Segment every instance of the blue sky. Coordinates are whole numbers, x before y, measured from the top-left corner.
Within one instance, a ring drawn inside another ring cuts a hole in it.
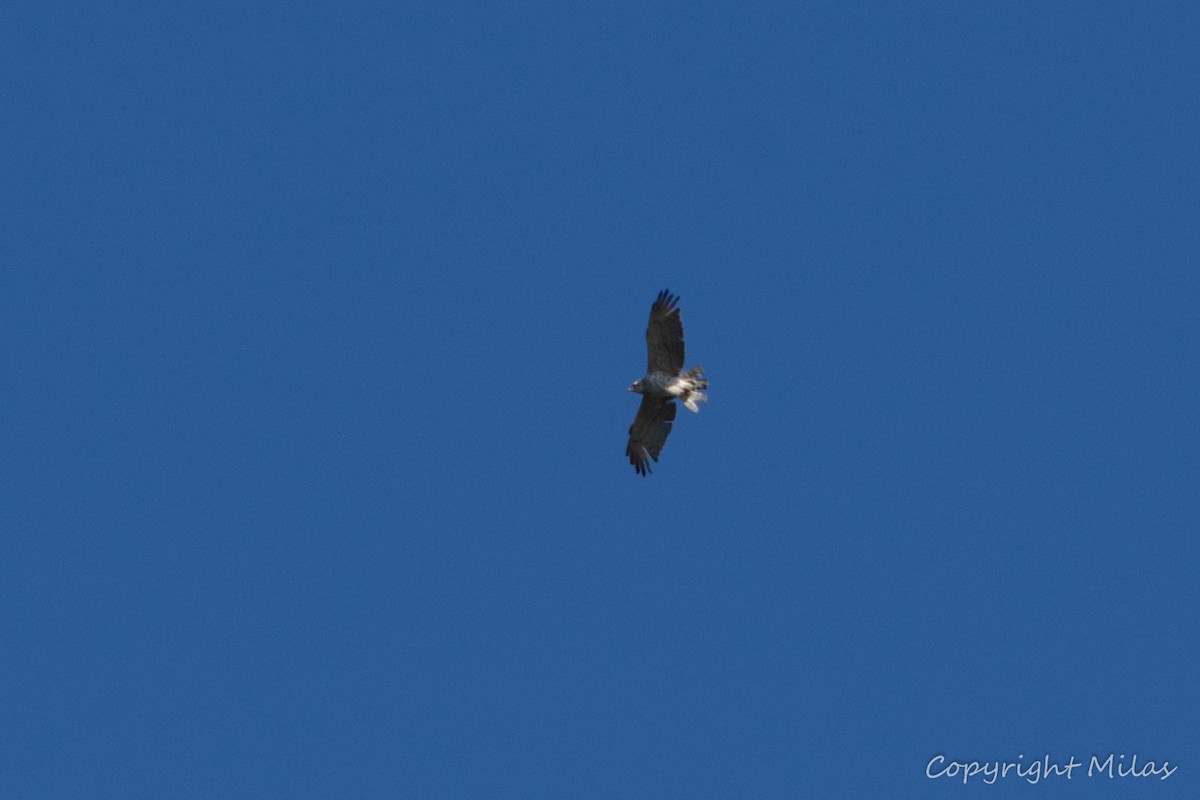
[[[0,86],[4,100],[0,328],[4,403],[0,492],[0,794],[13,797],[1195,797],[1200,760],[1196,622],[1200,614],[1198,163],[1198,12],[1190,5],[620,3],[63,5],[3,11]],[[681,295],[689,355],[711,378],[709,405],[680,417],[653,476],[638,478],[623,455],[650,301],[665,287]],[[1112,752],[1179,766],[1172,778],[967,782],[925,777],[929,760],[1063,762]]]

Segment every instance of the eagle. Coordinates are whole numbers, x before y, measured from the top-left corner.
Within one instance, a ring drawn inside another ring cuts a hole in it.
[[[648,360],[646,374],[630,386],[628,390],[642,395],[640,406],[630,428],[626,454],[638,474],[645,476],[650,472],[649,460],[657,461],[674,421],[677,409],[674,399],[679,398],[690,411],[699,412],[698,403],[708,400],[703,391],[709,385],[699,364],[686,372],[682,372],[685,359],[683,327],[677,297],[665,290],[659,293],[651,308],[646,334]]]

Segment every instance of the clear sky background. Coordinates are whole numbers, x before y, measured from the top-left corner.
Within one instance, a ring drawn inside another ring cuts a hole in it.
[[[6,797],[475,797],[479,798],[1194,797],[1200,792],[1199,549],[1200,15],[1193,3],[775,3],[49,4],[0,12],[3,168],[0,215],[0,794]],[[623,456],[650,302],[665,287],[681,295],[689,361],[707,368],[711,399],[698,416],[682,411],[654,475],[639,478]],[[929,759],[1057,761],[1115,753],[1179,765],[1172,778],[962,782],[924,777]]]

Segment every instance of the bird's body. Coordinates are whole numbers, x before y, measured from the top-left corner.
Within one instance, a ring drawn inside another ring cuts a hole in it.
[[[706,396],[700,389],[706,388],[707,382],[703,377],[702,369],[698,366],[684,375],[656,372],[649,373],[633,385],[630,390],[656,400],[672,400],[680,397],[686,406],[694,412],[698,412],[697,402],[706,402]]]
[[[708,400],[703,390],[709,386],[700,365],[682,373],[684,358],[684,338],[677,297],[664,290],[658,296],[652,307],[646,333],[648,360],[647,373],[630,387],[630,391],[642,394],[642,401],[634,421],[630,428],[626,454],[637,472],[643,476],[650,472],[649,460],[657,461],[675,418],[677,408],[673,400],[680,399],[689,410],[698,412],[698,403]]]

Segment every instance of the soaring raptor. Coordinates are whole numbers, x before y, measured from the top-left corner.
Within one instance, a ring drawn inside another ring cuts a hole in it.
[[[630,386],[629,391],[641,394],[642,398],[637,414],[630,428],[626,454],[637,472],[644,476],[650,472],[649,460],[657,461],[673,424],[677,409],[674,400],[678,397],[692,412],[699,412],[697,403],[708,400],[703,391],[709,385],[699,364],[684,374],[684,337],[677,297],[665,290],[660,292],[652,306],[646,334],[648,357],[647,374]]]

